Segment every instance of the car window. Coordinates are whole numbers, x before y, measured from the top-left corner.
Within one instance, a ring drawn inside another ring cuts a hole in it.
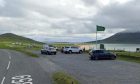
[[[70,47],[73,48],[78,49],[78,47]]]
[[[105,53],[109,53],[109,51],[104,50],[103,52]]]
[[[53,47],[53,45],[49,45],[49,47]]]
[[[104,53],[103,50],[96,50],[94,51],[92,52],[94,53]]]

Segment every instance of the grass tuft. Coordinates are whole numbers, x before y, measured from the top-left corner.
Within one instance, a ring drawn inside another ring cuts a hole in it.
[[[54,83],[55,84],[79,84],[79,82],[71,76],[70,76],[67,74],[63,72],[55,72],[52,77],[53,77]]]

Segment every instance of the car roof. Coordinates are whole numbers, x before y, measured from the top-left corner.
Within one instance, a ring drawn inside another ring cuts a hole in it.
[[[94,51],[108,51],[104,49],[99,49],[97,50],[91,50]]]
[[[97,50],[103,51],[107,51],[104,49],[96,49],[94,50],[93,48],[93,51],[99,51]]]

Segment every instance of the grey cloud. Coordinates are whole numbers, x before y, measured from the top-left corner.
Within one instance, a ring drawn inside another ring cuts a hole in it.
[[[95,16],[93,15],[86,17],[82,17],[81,13],[85,12],[84,11],[74,10],[74,7],[71,11],[70,8],[72,7],[55,7],[53,6],[51,7],[39,5],[34,4],[34,2],[29,3],[28,0],[24,1],[25,0],[4,0],[7,2],[6,3],[4,7],[0,7],[0,18],[2,17],[4,18],[0,20],[0,33],[11,32],[20,34],[24,35],[25,34],[30,34],[39,33],[36,35],[40,36],[48,31],[52,33],[51,34],[46,36],[53,36],[52,38],[59,35],[59,34],[63,35],[84,34],[96,33],[96,25],[101,25],[106,27],[107,29],[104,34],[108,35],[105,37],[110,36],[107,34],[112,34],[121,31],[121,29],[125,29],[127,31],[140,31],[140,16],[139,18],[140,12],[140,1],[138,0],[134,0],[125,4],[113,3],[108,4],[110,5],[105,6],[102,8],[98,6],[99,2],[96,1],[98,0],[82,0],[87,9],[89,7],[90,10],[94,12],[94,10],[90,9],[90,7],[95,6],[97,7],[98,11]],[[89,40],[90,37],[84,37],[84,35],[80,37],[73,36],[72,35],[73,39],[84,39]],[[4,17],[8,17],[11,19],[5,20]],[[37,15],[33,13],[32,12],[38,13],[37,14]],[[34,34],[30,36],[33,38]],[[46,3],[46,5],[48,4],[50,3]],[[40,37],[35,37],[38,38]]]
[[[85,5],[89,6],[96,5],[97,1],[98,0],[82,0],[85,4]]]
[[[96,21],[97,24],[101,24],[111,28],[123,28],[127,30],[140,30],[140,26],[139,21],[140,23],[140,16],[139,18],[140,12],[140,6],[138,1],[136,0],[131,2],[121,5],[123,4],[117,4],[115,3],[103,8],[96,16],[97,17],[92,20]]]
[[[24,10],[23,12],[24,8],[23,5],[22,0],[4,0],[5,2],[5,3],[4,7],[0,7],[0,12],[1,10],[0,16],[11,17],[19,17],[24,15]]]

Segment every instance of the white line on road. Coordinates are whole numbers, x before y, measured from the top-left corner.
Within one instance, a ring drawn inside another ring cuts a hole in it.
[[[9,54],[9,58],[11,61],[11,56]]]
[[[9,52],[7,52],[10,60],[11,60],[11,56]]]
[[[1,83],[2,84],[4,84],[5,78],[4,76]]]
[[[11,56],[9,52],[7,50],[6,52],[8,53],[9,61],[7,68],[7,72],[8,71],[11,63]],[[4,82],[6,78],[5,76],[7,75],[5,75],[2,80],[1,83],[2,84],[4,84]]]
[[[10,60],[7,67],[7,71],[9,69],[11,62]]]

